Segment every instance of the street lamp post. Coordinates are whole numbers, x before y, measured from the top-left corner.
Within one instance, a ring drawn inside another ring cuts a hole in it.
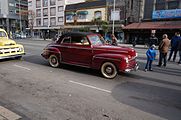
[[[22,33],[22,28],[21,15],[21,11],[20,13],[21,9],[20,8],[21,0],[19,0],[19,13],[20,25],[20,33]]]
[[[115,0],[114,0],[113,7],[113,25],[112,34],[114,34],[115,30]]]

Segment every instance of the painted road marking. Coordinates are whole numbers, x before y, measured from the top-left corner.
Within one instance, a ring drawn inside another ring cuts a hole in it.
[[[0,120],[17,120],[21,119],[22,117],[11,111],[1,106],[0,107]],[[1,118],[2,118],[3,119],[1,119]]]
[[[70,81],[68,82],[76,84],[87,87],[101,91],[109,93],[113,93],[111,91],[100,88],[93,86],[81,83],[73,81]]]
[[[29,68],[18,65],[14,64],[13,66],[24,69],[30,71],[32,70],[30,69]]]

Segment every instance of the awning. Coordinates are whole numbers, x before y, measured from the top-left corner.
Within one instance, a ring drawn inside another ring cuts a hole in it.
[[[125,29],[153,29],[151,30],[156,29],[154,30],[159,29],[181,29],[181,21],[168,21],[164,22],[148,22],[134,23],[128,25],[122,28]]]
[[[64,14],[69,15],[74,15],[76,13],[72,12],[67,12]]]
[[[79,11],[78,10],[77,15],[87,15],[88,13],[88,11]]]

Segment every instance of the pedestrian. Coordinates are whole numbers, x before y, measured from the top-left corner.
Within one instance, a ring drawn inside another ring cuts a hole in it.
[[[146,53],[147,57],[147,62],[145,68],[145,73],[148,69],[149,67],[149,71],[153,71],[152,66],[152,64],[156,57],[156,51],[155,50],[156,46],[153,44],[147,51]]]
[[[158,39],[155,35],[155,34],[152,33],[150,38],[149,39],[149,46],[150,48],[153,44],[156,45],[158,44]]]
[[[169,49],[170,44],[170,40],[168,38],[167,34],[164,34],[163,37],[163,39],[159,45],[159,54],[160,52],[159,57],[159,62],[157,66],[161,67],[162,65],[162,60],[164,60],[164,62],[163,66],[166,67],[167,58],[167,54]]]
[[[137,38],[138,40],[137,36],[135,36],[132,41],[133,48],[134,47],[135,47],[137,42]]]
[[[178,42],[180,38],[180,33],[178,32],[176,32],[174,37],[172,37],[171,42],[171,50],[169,56],[168,61],[170,61],[173,53],[174,53],[173,60],[174,63],[177,55],[178,49]]]
[[[112,45],[117,46],[118,45],[117,40],[117,39],[114,34],[111,35],[112,41]]]
[[[181,36],[180,39],[178,43],[178,47],[179,55],[179,59],[178,64],[181,64]]]

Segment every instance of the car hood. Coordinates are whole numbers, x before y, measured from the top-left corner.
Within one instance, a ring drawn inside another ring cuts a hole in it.
[[[12,45],[16,45],[16,42],[7,38],[0,38],[0,46],[5,46]]]
[[[132,56],[136,56],[136,51],[132,48],[127,47],[123,46],[118,46],[106,45],[102,45],[100,46],[96,46],[92,47],[96,50],[106,51],[104,52],[108,53],[119,54],[124,54]]]

